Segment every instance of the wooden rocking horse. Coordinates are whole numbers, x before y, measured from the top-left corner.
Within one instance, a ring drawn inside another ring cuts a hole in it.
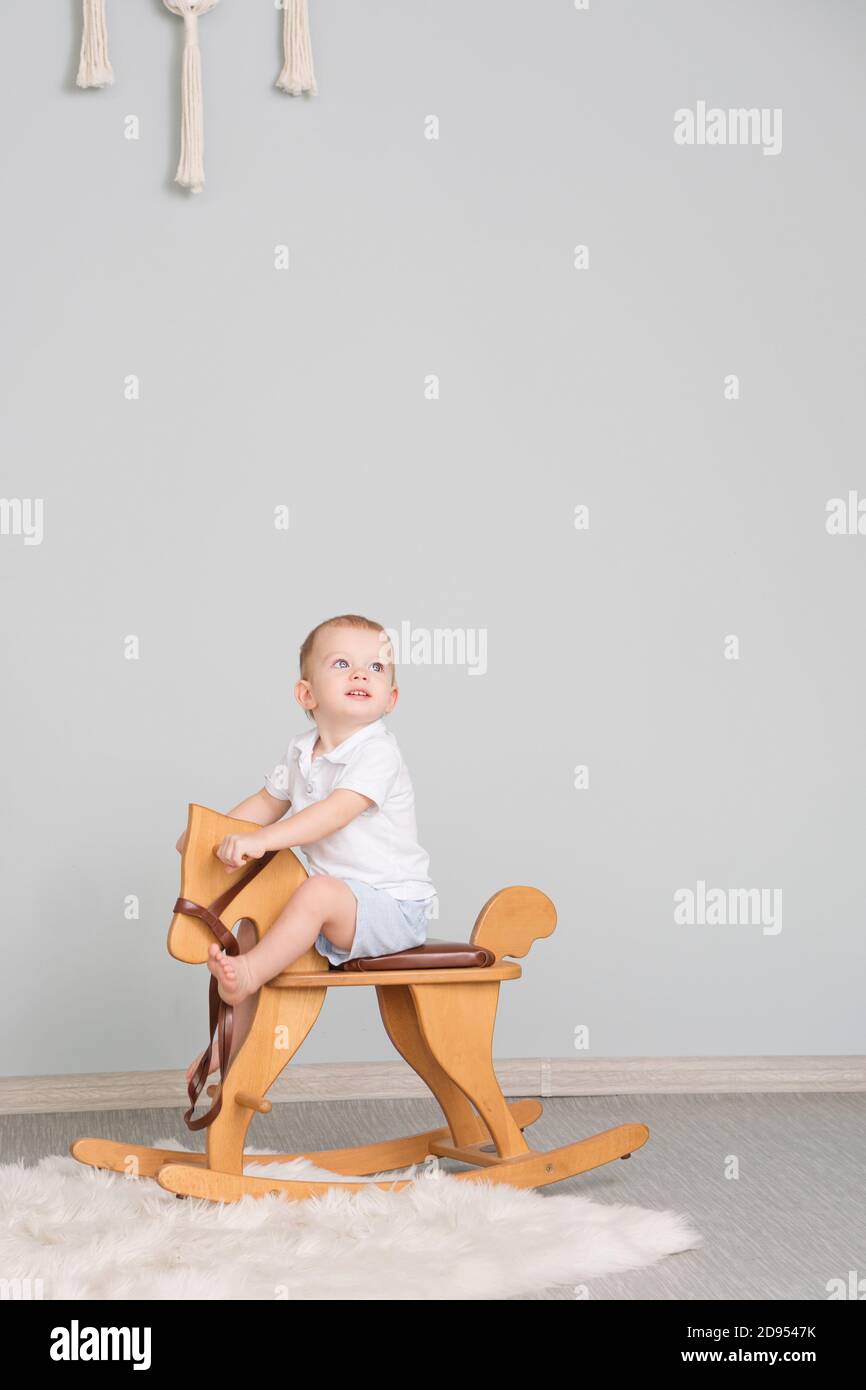
[[[644,1144],[650,1135],[645,1124],[627,1123],[566,1146],[545,1151],[531,1148],[522,1133],[543,1111],[536,1098],[506,1103],[493,1068],[492,1045],[500,982],[520,978],[521,968],[503,957],[525,957],[534,941],[552,934],[556,924],[555,906],[542,891],[518,885],[498,890],[481,908],[468,943],[428,940],[424,945],[378,958],[357,958],[335,967],[313,947],[261,989],[249,1032],[231,1061],[232,1008],[219,998],[216,979],[210,982],[210,1040],[188,1088],[191,1104],[183,1119],[191,1130],[207,1128],[206,1153],[196,1154],[82,1137],[70,1144],[71,1155],[86,1165],[156,1178],[161,1187],[177,1194],[226,1202],[275,1194],[299,1201],[335,1188],[355,1192],[374,1186],[397,1192],[415,1179],[374,1182],[282,1180],[245,1174],[244,1164],[286,1163],[303,1157],[335,1174],[362,1176],[423,1163],[428,1156],[448,1157],[473,1167],[448,1176],[532,1188],[560,1181],[630,1154]],[[396,1049],[423,1080],[441,1106],[447,1125],[418,1134],[350,1148],[312,1152],[244,1155],[245,1136],[254,1114],[272,1110],[266,1093],[313,1027],[328,990],[374,986],[385,1029]],[[204,964],[214,936],[230,955],[240,951],[231,927],[248,918],[260,940],[308,873],[290,848],[269,853],[236,869],[228,887],[225,866],[213,853],[225,836],[258,828],[193,803],[182,860],[180,889],[168,935],[168,950],[176,960]],[[220,1084],[208,1088],[212,1108],[196,1121],[191,1117],[207,1076],[214,1033],[219,1039]]]

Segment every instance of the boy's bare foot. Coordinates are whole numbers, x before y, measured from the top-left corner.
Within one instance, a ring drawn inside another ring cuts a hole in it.
[[[208,968],[217,979],[219,996],[228,1004],[237,1005],[254,992],[249,965],[244,954],[229,956],[214,942],[209,946]]]
[[[212,1047],[208,1072],[208,1076],[219,1069],[219,1058],[218,1041],[215,1039]],[[191,1080],[193,1075],[198,1068],[202,1058],[204,1055],[204,1051],[191,1062],[186,1071],[186,1077],[187,1085]]]

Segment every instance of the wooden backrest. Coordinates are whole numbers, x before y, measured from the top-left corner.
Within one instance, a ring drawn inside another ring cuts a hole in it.
[[[479,912],[471,937],[472,944],[484,946],[494,952],[498,960],[505,956],[522,957],[527,954],[535,940],[552,935],[557,923],[557,914],[553,902],[540,890],[527,886],[511,886],[498,891],[491,896]]]
[[[182,857],[180,896],[207,908],[249,870],[249,861],[239,869],[227,872],[225,864],[215,857],[214,850],[226,835],[248,833],[260,828],[252,823],[231,818],[203,806],[190,803],[186,841]],[[277,852],[250,884],[242,889],[219,917],[228,930],[243,917],[254,921],[259,941],[272,924],[296,889],[308,876],[304,866],[291,849],[284,849]],[[167,942],[169,953],[176,959],[189,963],[206,962],[209,946],[216,939],[204,921],[192,915],[176,913],[172,916]],[[283,973],[328,969],[328,962],[312,947]]]

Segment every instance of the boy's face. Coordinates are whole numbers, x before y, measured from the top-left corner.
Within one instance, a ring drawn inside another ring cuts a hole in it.
[[[297,682],[295,692],[300,703],[319,717],[324,714],[327,718],[355,722],[360,726],[370,723],[392,709],[397,700],[398,690],[392,686],[393,652],[386,633],[346,626],[328,627],[317,635],[311,656],[308,677]]]

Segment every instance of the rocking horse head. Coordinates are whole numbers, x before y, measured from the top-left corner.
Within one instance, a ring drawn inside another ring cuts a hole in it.
[[[216,940],[230,951],[231,928],[241,917],[252,921],[260,940],[295,890],[308,876],[300,860],[288,849],[271,852],[228,873],[224,863],[216,857],[215,850],[226,835],[248,833],[258,827],[248,822],[235,819],[196,804],[190,804],[187,830],[181,865],[181,887],[168,933],[167,950],[177,960],[197,964],[207,961],[209,945]]]

